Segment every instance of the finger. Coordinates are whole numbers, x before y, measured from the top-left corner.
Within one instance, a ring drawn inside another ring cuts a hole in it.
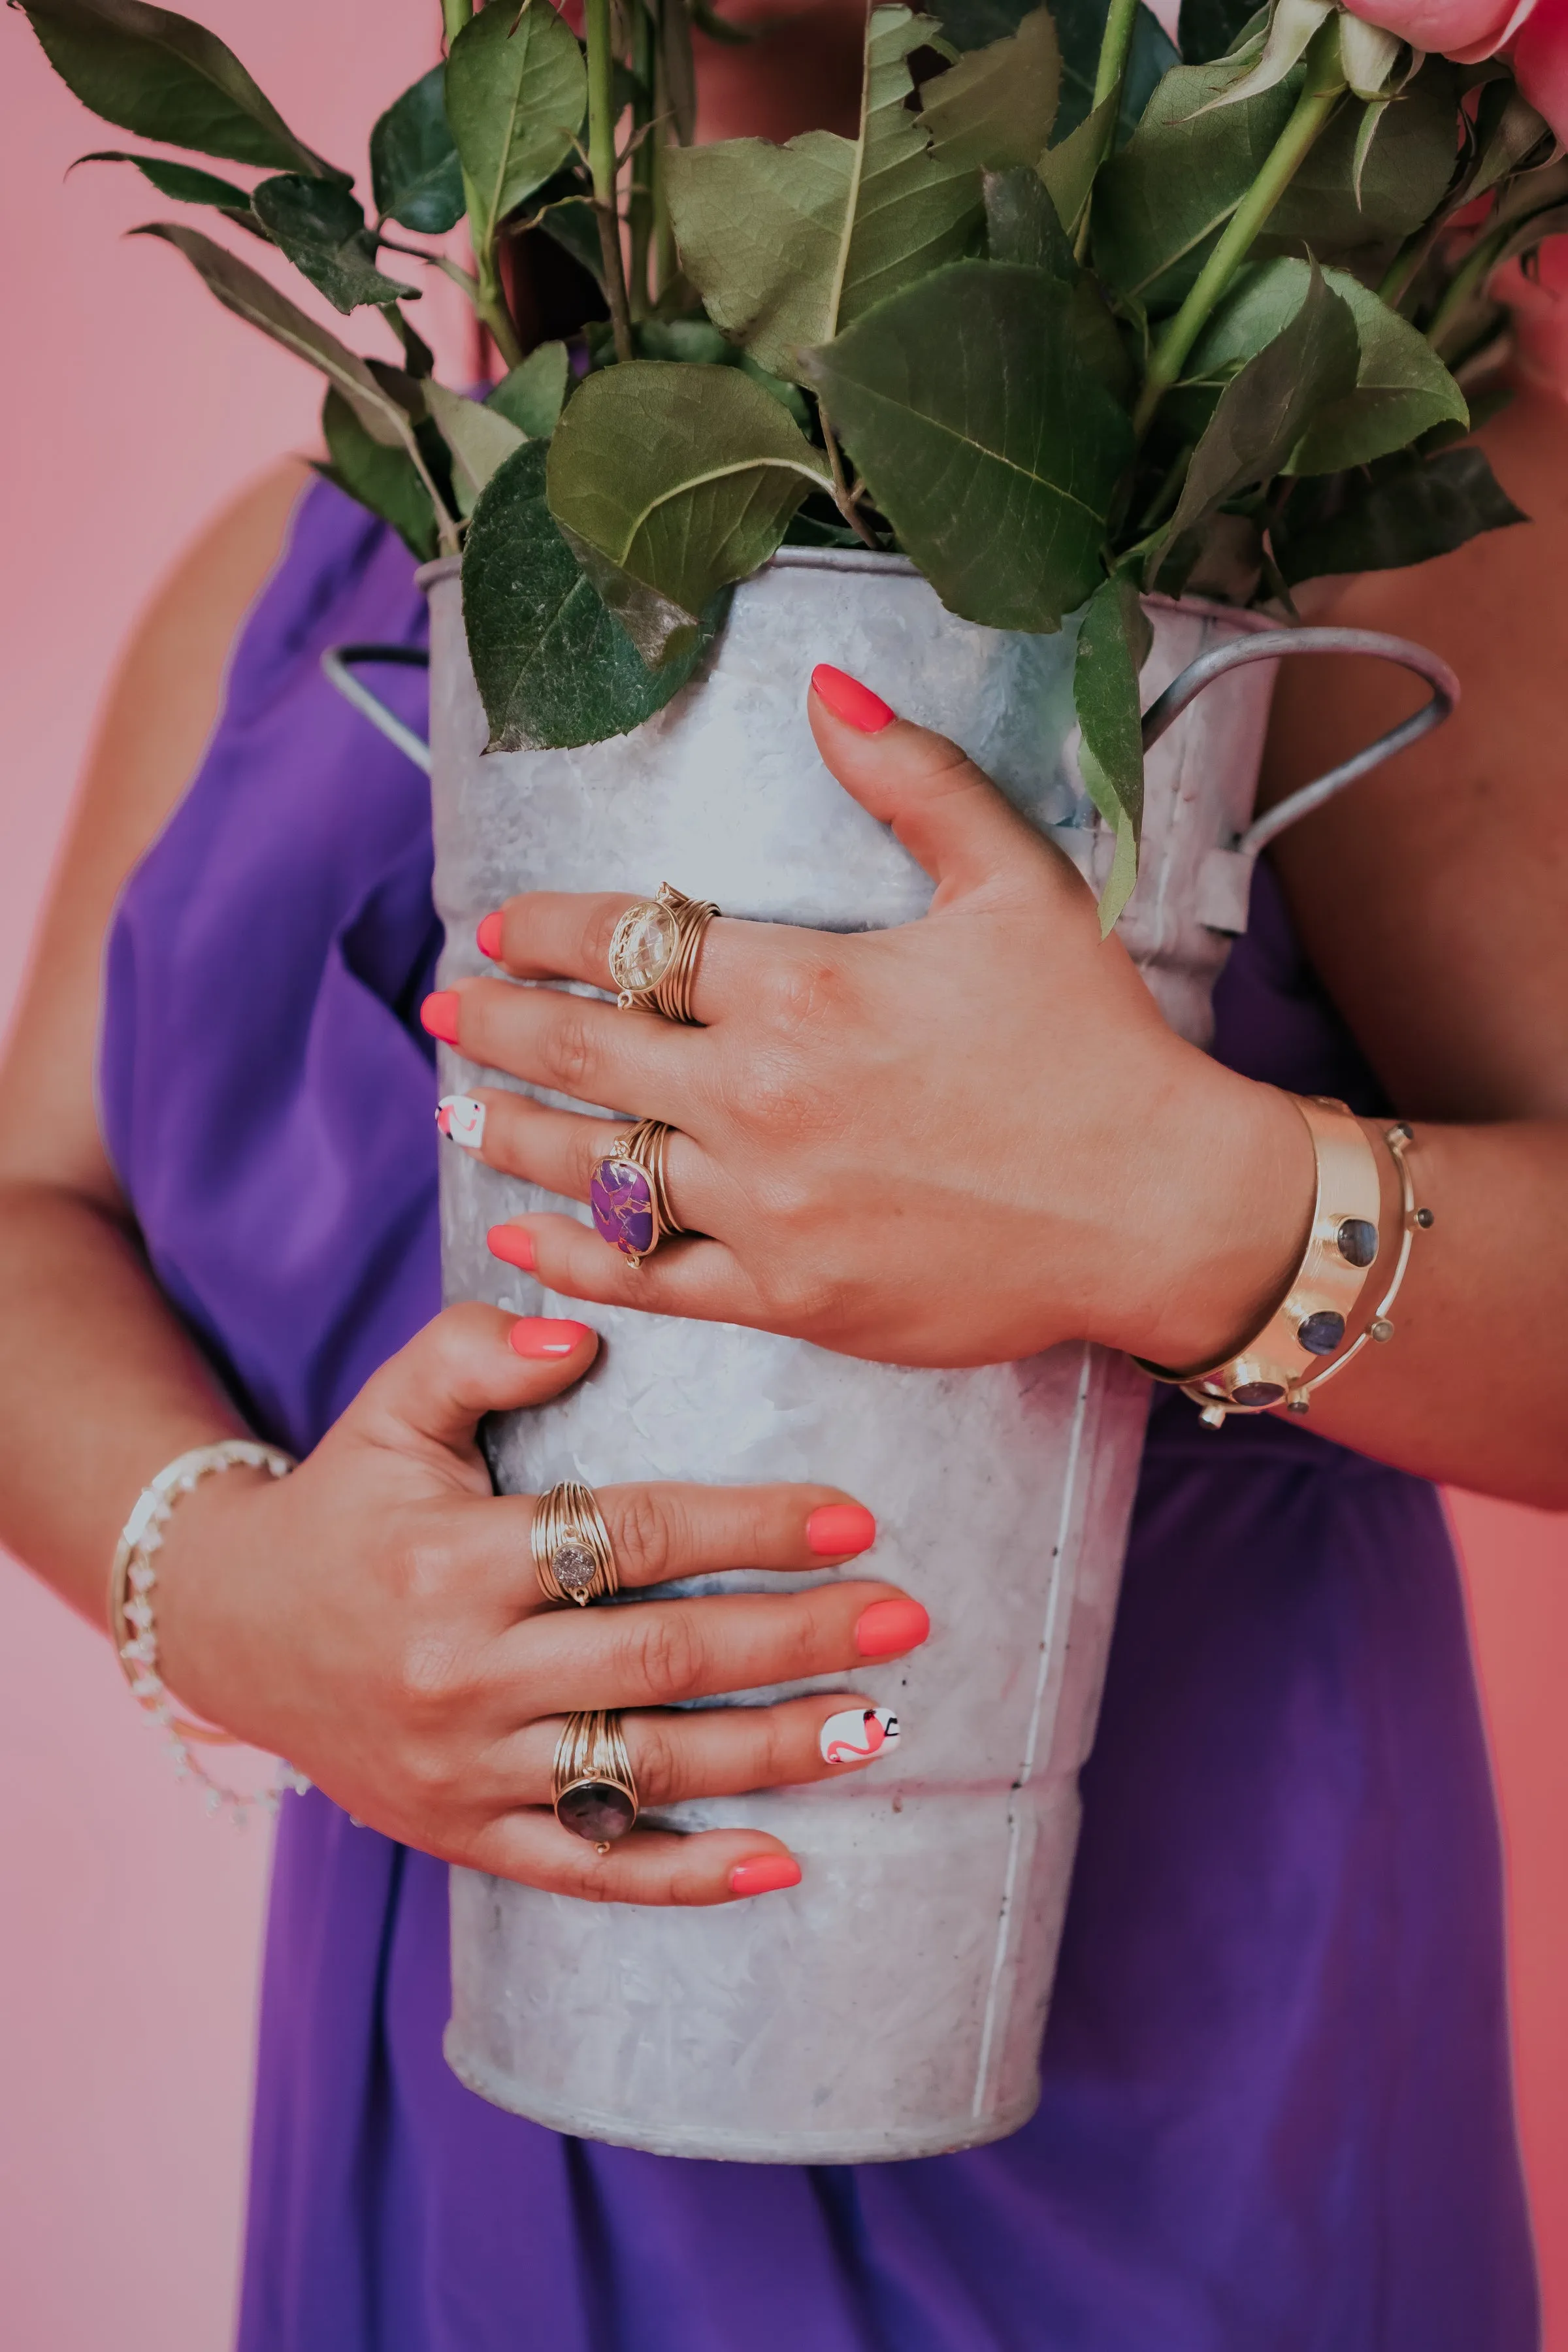
[[[1016,866],[1022,850],[1035,862],[1040,858],[1040,839],[962,750],[947,739],[900,718],[858,681],[825,664],[815,669],[807,699],[808,717],[819,751],[831,773],[872,815],[886,824],[940,886],[939,896],[965,894]]]
[[[615,993],[608,955],[617,923],[637,899],[627,893],[582,894],[531,892],[510,899],[479,925],[480,948],[519,980],[574,980]],[[756,934],[773,928],[718,918],[705,929],[691,990],[691,1008],[700,1024],[716,1021],[737,1001],[756,954]]]
[[[479,1088],[471,1094],[441,1097],[436,1118],[440,1131],[489,1166],[565,1197],[586,1202],[594,1166],[628,1129],[628,1120],[615,1121],[556,1109],[512,1090]],[[672,1129],[666,1146],[665,1171],[667,1189],[673,1212],[685,1229],[708,1234],[730,1191],[700,1145],[679,1129]]]
[[[665,1241],[636,1267],[591,1227],[568,1215],[541,1213],[489,1228],[486,1243],[494,1256],[535,1276],[543,1287],[560,1296],[691,1319],[712,1320],[770,1328],[757,1286],[728,1247],[717,1240],[676,1238]]]
[[[604,1486],[594,1490],[610,1539],[620,1589],[637,1591],[689,1576],[759,1569],[783,1573],[820,1569],[858,1557],[875,1545],[876,1519],[865,1507],[833,1486],[798,1484],[726,1487],[676,1482]],[[534,1497],[506,1501],[508,1513],[525,1513],[531,1527]],[[529,1558],[527,1536],[508,1531],[501,1539]],[[497,1506],[490,1502],[487,1538],[493,1543]]]
[[[458,1451],[471,1449],[478,1421],[485,1414],[543,1403],[582,1377],[598,1350],[598,1336],[584,1325],[566,1318],[519,1318],[497,1307],[470,1303],[447,1308],[375,1372],[343,1417],[375,1440],[398,1448],[415,1440]]]
[[[758,1830],[716,1830],[690,1835],[637,1828],[600,1855],[592,1844],[563,1829],[550,1811],[521,1810],[501,1815],[482,1831],[466,1862],[485,1873],[579,1899],[658,1906],[710,1906],[784,1890],[801,1883],[801,1869],[780,1841]]]
[[[729,1594],[721,1599],[681,1599],[533,1614],[502,1633],[493,1645],[489,1676],[496,1689],[547,1690],[554,1710],[660,1707],[847,1672],[918,1648],[930,1634],[930,1618],[921,1605],[892,1586],[857,1579],[782,1594]]]
[[[693,1798],[749,1794],[757,1790],[843,1778],[891,1757],[900,1737],[899,1715],[853,1693],[806,1696],[769,1706],[624,1712],[620,1717],[639,1802],[646,1809]],[[542,1717],[497,1745],[483,1765],[484,1800],[494,1805],[545,1805],[552,1801],[554,1758],[566,1719]]]
[[[425,999],[419,1013],[425,1029],[474,1061],[574,1099],[689,1127],[682,1113],[697,1096],[692,1055],[701,1050],[702,1031],[654,1017],[633,1019],[611,1004],[552,989],[482,979],[460,982]]]

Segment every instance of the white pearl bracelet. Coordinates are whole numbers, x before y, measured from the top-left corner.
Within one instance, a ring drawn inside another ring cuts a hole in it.
[[[238,1466],[267,1468],[274,1477],[284,1477],[295,1465],[292,1456],[256,1440],[232,1439],[187,1451],[163,1468],[142,1493],[120,1537],[110,1571],[108,1609],[110,1634],[134,1697],[165,1733],[165,1748],[178,1778],[196,1780],[203,1787],[208,1815],[227,1810],[237,1824],[243,1824],[252,1805],[275,1814],[284,1790],[304,1793],[311,1783],[282,1760],[273,1787],[241,1794],[216,1780],[192,1751],[191,1741],[215,1745],[239,1745],[231,1733],[178,1717],[161,1675],[153,1596],[157,1580],[152,1557],[162,1545],[163,1530],[178,1500],[208,1476]]]

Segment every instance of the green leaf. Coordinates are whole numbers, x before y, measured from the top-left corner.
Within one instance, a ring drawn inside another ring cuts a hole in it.
[[[1089,112],[1110,0],[1050,0],[1062,64],[1062,85],[1055,133],[1059,142],[1082,123]],[[1136,10],[1117,127],[1118,141],[1130,134],[1163,75],[1178,61],[1176,52],[1152,12],[1142,5]],[[1016,30],[1036,0],[933,0],[932,11],[950,41],[963,53],[979,49]]]
[[[984,184],[989,259],[1039,268],[1070,283],[1079,273],[1057,208],[1037,169],[1016,168],[984,173]]]
[[[178,224],[154,222],[130,232],[162,238],[183,253],[223,305],[322,372],[342,394],[373,439],[387,446],[406,446],[412,429],[406,410],[385,391],[364,362],[292,303],[268,280],[204,234]]]
[[[1468,428],[1468,413],[1463,394],[1421,333],[1347,272],[1324,271],[1326,285],[1347,303],[1355,324],[1359,358],[1354,390],[1317,412],[1285,470],[1313,475],[1334,472],[1374,460],[1407,446],[1434,426],[1449,422]],[[1223,383],[1297,315],[1308,292],[1311,274],[1306,261],[1282,257],[1249,270],[1211,322],[1189,361],[1188,377]]]
[[[197,168],[165,159],[119,151],[95,151],[77,158],[70,170],[79,164],[97,161],[121,162],[134,165],[157,191],[172,200],[213,207],[257,235],[264,235],[251,210],[248,192]]]
[[[546,497],[547,448],[535,442],[521,447],[489,482],[469,525],[463,563],[464,617],[470,656],[490,730],[489,749],[501,751],[579,745],[628,731],[661,709],[690,675],[722,617],[724,598],[709,608],[686,653],[658,671],[648,671],[633,643],[582,571],[550,511]]]
[[[1022,20],[1016,32],[966,56],[923,88],[921,119],[936,154],[947,163],[994,171],[1037,164],[1048,142],[1057,111],[1060,80],[1060,58],[1049,9],[1038,7]]]
[[[1176,42],[1183,60],[1189,65],[1205,63],[1230,54],[1257,13],[1254,0],[1182,0]]]
[[[1071,238],[1075,234],[1104,157],[1108,121],[1114,100],[1110,97],[1040,158],[1038,168],[1041,180],[1051,197],[1065,234]]]
[[[179,15],[133,0],[26,0],[26,11],[50,62],[79,100],[104,120],[149,139],[266,168],[342,178],[294,135],[228,47],[207,29]]]
[[[1260,256],[1290,245],[1303,245],[1318,257],[1403,239],[1425,224],[1440,203],[1454,171],[1458,150],[1459,120],[1456,72],[1444,58],[1430,58],[1411,84],[1387,106],[1366,159],[1357,196],[1356,150],[1363,110],[1354,104],[1342,107],[1307,155],[1268,222],[1256,250]]]
[[[775,551],[790,518],[808,490],[830,479],[827,464],[769,394],[735,368],[632,361],[588,377],[565,409],[550,446],[548,483],[551,509],[562,529],[611,569],[595,572],[603,592],[608,588],[643,656],[652,665],[680,657],[693,639],[702,614],[721,588],[752,572]]]
[[[1111,287],[1157,311],[1174,308],[1189,289],[1240,200],[1252,185],[1289,120],[1295,101],[1297,76],[1253,99],[1211,111],[1202,111],[1233,77],[1226,66],[1178,67],[1163,80],[1129,145],[1106,163],[1094,187],[1093,248],[1096,269]]]
[[[445,68],[445,110],[461,162],[479,202],[475,237],[488,247],[500,220],[565,163],[584,121],[587,101],[586,68],[577,41],[548,4],[516,6],[513,0],[492,0],[457,35]]]
[[[502,414],[489,405],[474,402],[432,380],[423,386],[429,414],[440,432],[453,458],[453,485],[460,514],[471,514],[479,495],[503,463],[528,437]]]
[[[566,394],[570,369],[568,349],[563,341],[557,341],[540,345],[490,391],[485,403],[531,439],[548,439],[554,430]]]
[[[966,618],[1000,627],[1049,632],[1094,589],[1111,496],[1133,447],[1125,413],[1084,363],[1072,329],[1072,289],[1043,271],[1009,264],[956,263],[889,300],[810,358],[807,372],[897,537],[950,608]]]
[[[363,304],[384,305],[401,299],[417,299],[419,289],[383,275],[374,265],[375,244],[356,198],[340,184],[285,173],[262,182],[253,193],[252,206],[268,235],[306,278],[343,314]]]
[[[1277,562],[1285,580],[1291,584],[1318,576],[1403,568],[1450,552],[1482,532],[1528,521],[1498,484],[1484,452],[1472,443],[1423,457],[1411,454],[1390,459],[1368,476],[1350,474],[1332,485],[1333,499],[1315,508],[1303,494],[1317,484],[1299,486],[1271,532]]]
[[[1211,421],[1193,454],[1179,501],[1151,562],[1149,583],[1152,587],[1164,551],[1184,531],[1201,522],[1223,499],[1269,479],[1281,469],[1318,412],[1353,390],[1360,358],[1355,324],[1349,304],[1328,286],[1313,264],[1306,295],[1291,321],[1236,374],[1220,396]]]
[[[1143,799],[1143,767],[1140,674],[1152,645],[1152,631],[1133,583],[1122,574],[1105,580],[1089,599],[1079,627],[1073,677],[1074,705],[1080,730],[1079,766],[1086,790],[1117,836],[1112,869],[1100,903],[1101,935],[1108,934],[1121,912],[1135,883]]]
[[[429,561],[437,551],[437,526],[429,496],[405,448],[387,448],[369,435],[352,407],[335,388],[329,387],[322,409],[322,428],[331,462],[321,472],[396,530],[418,561]]]
[[[853,141],[825,131],[809,131],[779,147],[750,138],[670,151],[666,159],[673,226],[686,275],[701,294],[710,317],[774,375],[797,377],[796,352],[826,341],[883,299],[968,250],[978,233],[982,202],[979,173],[934,157],[907,101],[913,91],[907,58],[931,38],[931,22],[900,6],[879,6],[868,18],[860,134]]]
[[[447,119],[444,96],[445,68],[438,64],[415,82],[376,121],[370,137],[370,157],[373,189],[379,215],[417,232],[437,236],[450,230],[463,216],[465,203],[461,163]]]

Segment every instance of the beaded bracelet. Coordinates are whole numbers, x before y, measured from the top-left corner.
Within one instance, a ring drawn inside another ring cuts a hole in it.
[[[1400,1121],[1384,1132],[1401,1185],[1400,1244],[1390,1280],[1370,1318],[1346,1346],[1347,1328],[1357,1320],[1383,1245],[1380,1186],[1375,1160],[1360,1123],[1343,1104],[1331,1098],[1292,1097],[1312,1136],[1316,1166],[1315,1197],[1305,1252],[1284,1298],[1258,1335],[1218,1363],[1186,1371],[1174,1371],[1141,1359],[1134,1360],[1157,1381],[1178,1387],[1200,1406],[1203,1423],[1218,1429],[1231,1412],[1256,1413],[1284,1406],[1295,1414],[1307,1413],[1311,1394],[1357,1357],[1369,1340],[1383,1344],[1394,1336],[1390,1311],[1405,1276],[1415,1234],[1434,1224],[1433,1212],[1416,1205],[1406,1151],[1415,1139],[1413,1129]]]
[[[178,1779],[194,1779],[204,1786],[209,1817],[227,1809],[237,1826],[244,1824],[252,1805],[275,1814],[284,1790],[304,1793],[311,1784],[282,1760],[272,1789],[239,1793],[213,1778],[192,1752],[190,1744],[238,1745],[233,1734],[178,1717],[161,1675],[153,1596],[157,1580],[152,1556],[162,1546],[163,1530],[178,1500],[208,1476],[237,1466],[264,1467],[277,1479],[296,1466],[290,1455],[253,1440],[230,1439],[188,1451],[170,1463],[145,1486],[121,1533],[110,1570],[107,1612],[111,1637],[133,1697],[165,1733],[165,1748]]]

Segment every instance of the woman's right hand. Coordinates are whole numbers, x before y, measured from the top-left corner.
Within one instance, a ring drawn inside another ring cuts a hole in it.
[[[587,1327],[470,1305],[447,1310],[376,1373],[306,1461],[285,1480],[233,1470],[181,1500],[159,1552],[158,1632],[164,1679],[183,1702],[258,1746],[283,1754],[359,1821],[438,1857],[558,1893],[624,1902],[710,1904],[795,1884],[800,1874],[778,1839],[742,1828],[683,1835],[638,1827],[603,1854],[559,1825],[551,1808],[552,1756],[568,1712],[620,1708],[642,1804],[829,1779],[860,1767],[825,1763],[818,1744],[825,1721],[858,1703],[851,1694],[813,1695],[766,1706],[669,1711],[677,1703],[852,1670],[917,1647],[930,1630],[924,1609],[884,1582],[832,1580],[806,1590],[580,1608],[543,1601],[530,1553],[532,1497],[494,1496],[474,1432],[482,1414],[544,1403],[588,1370],[598,1343]],[[875,1522],[838,1490],[798,1485],[720,1488],[667,1484],[598,1489],[625,1591],[711,1570],[828,1568],[869,1546]]]

